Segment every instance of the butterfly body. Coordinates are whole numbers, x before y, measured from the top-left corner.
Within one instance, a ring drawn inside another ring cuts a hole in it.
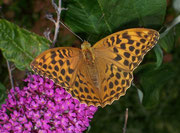
[[[70,47],[62,47],[50,49],[44,52],[34,59],[34,60],[31,64],[31,68],[37,73],[41,75],[49,78],[53,80],[58,84],[66,89],[73,97],[78,99],[80,102],[85,103],[89,105],[99,106],[103,107],[111,103],[115,100],[119,99],[121,96],[125,95],[126,91],[130,86],[133,79],[133,71],[142,61],[144,56],[148,51],[154,47],[157,42],[159,38],[159,34],[156,30],[141,28],[136,28],[132,29],[128,29],[123,31],[117,32],[106,37],[99,41],[91,47],[90,43],[86,41],[81,45],[81,49]]]
[[[99,74],[96,64],[96,57],[94,51],[94,49],[89,42],[85,41],[81,44],[81,47],[84,59],[83,57],[83,59],[85,63],[84,64],[86,68],[86,70],[91,80],[93,85],[97,91],[99,95],[100,93],[100,82],[98,72]],[[101,98],[100,99],[101,101]]]
[[[88,64],[90,64],[94,63],[95,59],[95,57],[93,49],[91,46],[91,44],[86,41],[84,41],[81,45],[81,47],[84,59]]]

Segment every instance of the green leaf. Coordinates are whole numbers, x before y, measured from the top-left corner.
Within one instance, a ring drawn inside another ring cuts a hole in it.
[[[179,40],[178,40],[180,36],[180,24],[179,25],[176,25],[176,27],[174,28],[175,29],[175,35],[174,35],[175,36],[175,44],[173,46],[177,43],[179,43]],[[173,47],[173,48],[175,48]]]
[[[172,28],[173,29],[176,25],[180,23],[180,15],[178,16],[172,21],[170,25],[166,26],[167,27],[165,31],[162,33],[161,32],[160,38],[162,38],[166,36],[169,32],[169,30],[170,32]]]
[[[157,61],[156,62],[156,68],[159,68],[161,66],[163,59],[163,52],[159,45],[156,45],[154,49],[156,56]]]
[[[89,133],[90,129],[91,129],[91,125],[89,125],[86,131],[84,132]]]
[[[48,49],[49,45],[50,42],[46,39],[33,33],[21,28],[20,28],[14,24],[11,23],[3,19],[0,19],[0,49],[1,49],[4,56],[7,60],[14,62],[14,63],[18,69],[25,70],[23,69],[29,68],[29,65],[32,60],[43,51],[47,49]]]
[[[95,42],[101,38],[107,35],[120,30],[135,27],[139,27],[156,28],[160,27],[164,20],[164,18],[166,10],[166,0],[138,0],[134,1],[130,0],[93,0],[89,1],[81,0],[70,0],[66,1],[65,5],[68,9],[69,10],[63,12],[64,14],[63,19],[64,17],[64,21],[72,30],[73,31],[77,33],[81,33],[85,34],[84,38],[88,39],[90,38],[89,42]]]
[[[5,100],[7,96],[7,94],[6,94],[6,89],[5,86],[0,82],[0,105],[5,102]],[[2,107],[0,106],[0,107]]]
[[[139,73],[141,73],[140,82],[141,86],[144,96],[143,101],[143,105],[148,108],[152,107],[152,106],[157,104],[159,99],[159,94],[162,86],[166,84],[165,83],[174,77],[175,75],[172,68],[168,65],[163,65],[159,68],[157,69],[153,69],[151,68],[156,68],[154,64],[148,64],[143,66],[145,67],[138,72]]]
[[[180,0],[173,0],[173,6],[177,13],[178,12],[179,14],[180,10]]]
[[[137,91],[137,92],[139,99],[140,103],[142,103],[143,97],[143,93],[132,81],[131,85],[132,83],[132,87],[134,87]]]
[[[164,32],[168,32],[165,36],[165,37],[160,38],[160,41],[159,39],[158,43],[165,51],[169,53],[170,52],[173,50],[175,43],[175,34],[174,29],[169,30],[171,31],[166,31]],[[164,34],[163,32],[162,34]]]
[[[137,90],[140,102],[142,103],[143,99],[143,92],[139,89],[137,87]]]

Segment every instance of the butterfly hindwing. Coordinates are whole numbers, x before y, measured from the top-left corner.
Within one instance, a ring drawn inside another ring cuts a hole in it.
[[[125,95],[127,88],[129,88],[131,84],[132,78],[133,80],[133,76],[132,72],[128,71],[125,71],[121,69],[104,58],[98,57],[100,58],[97,58],[96,62],[99,67],[98,68],[99,73],[101,78],[100,83],[100,89],[101,105],[103,107],[107,105],[108,104],[113,104],[111,103],[115,100],[118,100],[121,96]]]
[[[86,103],[88,105],[100,106],[101,104],[101,103],[98,92],[97,88],[96,88],[92,82],[92,80],[90,78],[89,73],[87,68],[88,68],[87,64],[86,63],[82,61],[78,68],[76,76],[73,84],[72,89],[70,93],[71,93],[73,97],[77,98],[81,103]]]

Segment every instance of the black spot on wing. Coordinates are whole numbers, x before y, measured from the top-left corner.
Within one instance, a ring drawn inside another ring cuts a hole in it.
[[[105,73],[107,73],[108,69],[108,65],[106,65]]]
[[[70,61],[68,60],[66,61],[67,65],[70,65]]]
[[[89,95],[88,94],[87,99],[91,99],[93,98]]]
[[[117,54],[117,55],[114,59],[115,61],[119,61],[123,58],[121,56]]]
[[[68,76],[66,76],[66,80],[69,82],[70,81],[70,77]]]
[[[79,84],[76,80],[75,82],[75,86],[78,87],[79,85]]]
[[[42,62],[39,62],[39,65],[42,66]]]
[[[116,42],[116,44],[118,44],[122,41],[119,39],[119,35],[117,35]]]
[[[113,51],[116,53],[118,53],[118,49],[115,47],[114,46]]]
[[[129,61],[128,60],[124,60],[124,65],[127,66],[129,65]]]
[[[86,93],[89,93],[89,91],[87,87],[85,87],[84,90]]]
[[[133,46],[130,46],[129,49],[131,52],[135,49]]]
[[[120,46],[121,49],[126,49],[125,43],[122,43]]]
[[[70,51],[72,50],[68,49],[68,56],[71,57],[70,53],[72,52]]]
[[[140,52],[141,51],[137,49],[135,52],[135,53],[137,56]]]
[[[113,89],[110,94],[111,95],[115,94],[115,91]]]
[[[54,70],[52,73],[56,78],[57,74]]]
[[[54,68],[56,71],[59,71],[59,68],[56,64]]]
[[[141,45],[140,44],[138,41],[136,44],[137,47]]]
[[[108,87],[104,86],[104,92],[108,89],[106,88]]]
[[[44,63],[43,68],[46,69],[47,67],[46,63],[45,65]]]
[[[134,42],[134,41],[129,39],[128,42],[128,44],[133,44]]]
[[[56,51],[51,51],[51,58],[53,59],[58,55],[54,52]]]
[[[75,71],[74,70],[70,68],[68,68],[68,73],[71,74]]]
[[[126,52],[124,52],[124,56],[128,58],[130,57],[130,53]]]
[[[62,75],[66,74],[65,73],[65,69],[62,69],[61,72]]]
[[[122,38],[129,39],[130,39],[130,35],[129,37],[128,32],[126,32],[122,34]]]
[[[64,49],[62,51],[64,56],[65,55],[67,58],[66,50]]]
[[[56,64],[57,61],[53,59],[51,62],[52,64]]]
[[[121,77],[119,73],[116,73],[117,80],[118,79],[122,78]]]
[[[62,60],[57,61],[59,62],[60,66],[62,66],[64,64]]]
[[[58,51],[57,49],[58,54],[59,52],[59,57],[61,58],[65,58],[64,57],[59,49]]]
[[[147,41],[144,39],[140,39],[140,42],[145,43]]]
[[[112,41],[112,46],[114,44],[115,40],[113,36],[109,39]]]
[[[107,40],[109,39],[106,39],[106,42],[110,48],[111,45],[109,41]]]
[[[113,87],[113,83],[111,81],[109,84],[109,88],[112,89]]]

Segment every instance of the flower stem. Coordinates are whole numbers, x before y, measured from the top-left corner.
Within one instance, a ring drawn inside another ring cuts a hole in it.
[[[61,11],[66,9],[62,8],[61,7],[62,3],[61,0],[58,1],[58,7],[56,4],[54,1],[55,0],[52,0],[52,4],[56,11],[57,17],[56,21],[54,21],[55,27],[54,37],[52,43],[51,48],[54,47],[57,40],[58,32],[59,34],[60,24],[60,19]]]
[[[127,122],[128,118],[128,108],[126,108],[125,119],[123,130],[123,133],[126,133]]]
[[[12,75],[11,68],[8,60],[6,60],[9,74],[9,77],[11,84],[12,89],[14,90],[14,85]]]

